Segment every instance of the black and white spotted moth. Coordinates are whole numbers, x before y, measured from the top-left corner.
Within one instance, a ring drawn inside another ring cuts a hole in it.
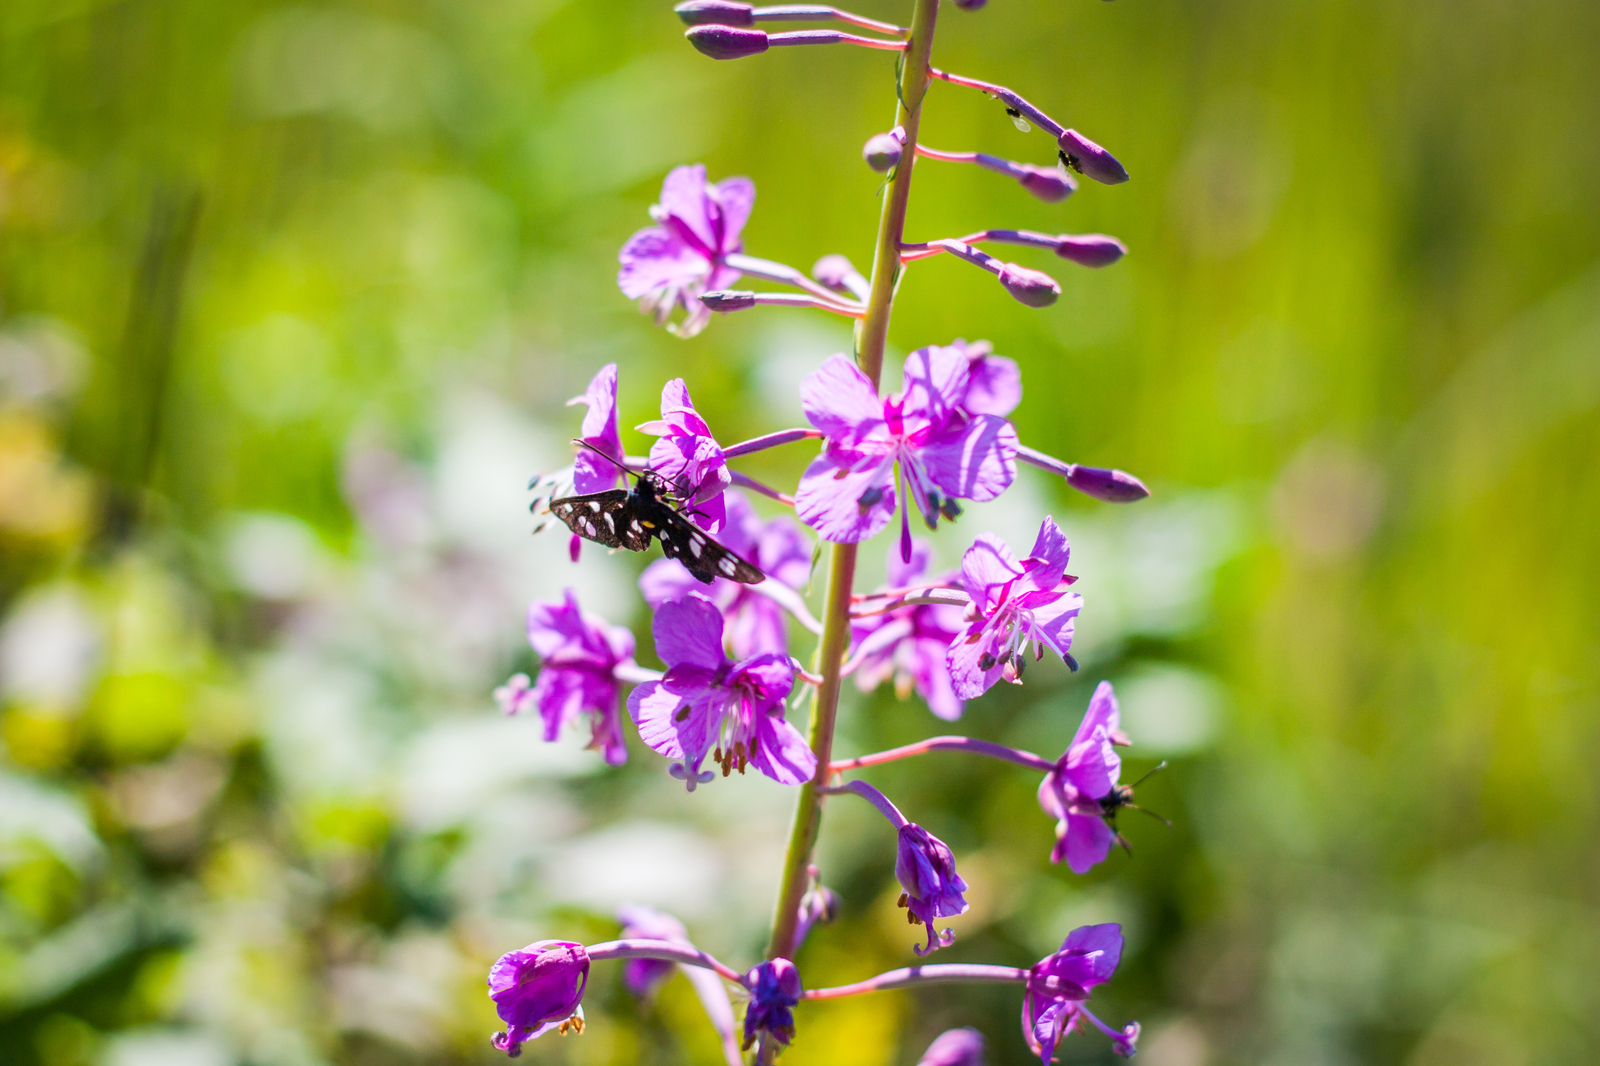
[[[765,579],[762,571],[712,539],[666,501],[673,495],[664,480],[655,472],[645,469],[631,489],[616,489],[604,492],[552,500],[548,508],[578,536],[610,547],[638,551],[647,551],[653,537],[660,539],[665,556],[679,560],[696,579],[709,585],[717,576],[752,585]]]

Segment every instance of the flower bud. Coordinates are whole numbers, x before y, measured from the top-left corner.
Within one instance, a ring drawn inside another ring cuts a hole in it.
[[[794,1037],[793,1007],[800,1002],[802,988],[798,970],[790,960],[779,957],[759,964],[746,973],[744,983],[751,995],[744,1022],[744,1048],[748,1050],[761,1034],[769,1034],[778,1044],[787,1045]]]
[[[1121,1057],[1130,1058],[1136,1053],[1136,1046],[1141,1027],[1137,1021],[1133,1021],[1122,1029],[1119,1036],[1113,1038],[1113,1052]]]
[[[1076,191],[1077,183],[1068,175],[1064,175],[1054,168],[1046,168],[1028,164],[1018,164],[1017,181],[1034,196],[1046,202],[1052,203],[1062,201]]]
[[[1089,467],[1074,464],[1066,476],[1068,483],[1077,490],[1102,501],[1116,503],[1133,502],[1149,496],[1149,491],[1137,477],[1119,470]]]
[[[1013,263],[1006,263],[1001,270],[998,278],[1015,299],[1028,306],[1038,308],[1049,306],[1059,297],[1061,290],[1059,284],[1048,275]]]
[[[506,953],[492,966],[488,980],[490,998],[494,999],[499,1017],[507,1023],[507,1029],[494,1035],[491,1044],[511,1057],[519,1056],[521,1044],[553,1029],[583,1031],[581,1002],[586,985],[590,962],[584,946],[573,942],[550,940],[536,942],[520,950]]]
[[[719,290],[703,294],[700,298],[701,303],[710,310],[725,313],[748,309],[757,305],[756,295],[753,291],[733,290]]]
[[[725,0],[687,0],[675,6],[674,11],[685,25],[717,24],[727,26],[743,27],[754,25],[753,5]]]
[[[963,10],[972,11],[979,10],[986,6],[987,0],[955,0],[956,6]]]
[[[822,285],[833,289],[847,288],[847,279],[860,277],[859,273],[847,257],[841,254],[834,253],[822,257],[813,266],[812,277]]]
[[[1062,161],[1075,170],[1097,181],[1107,184],[1118,184],[1130,180],[1127,171],[1110,153],[1074,130],[1068,129],[1059,136],[1059,145]]]
[[[916,1066],[982,1066],[985,1041],[981,1033],[971,1028],[959,1028],[946,1031],[933,1040]]]
[[[902,153],[902,142],[891,132],[875,134],[865,142],[862,152],[864,160],[871,169],[880,174],[889,172],[899,165]]]
[[[949,930],[935,931],[935,919],[963,914],[969,908],[963,894],[968,887],[957,871],[951,850],[944,842],[915,823],[908,823],[899,828],[895,875],[905,891],[900,901],[913,923],[926,925],[928,938],[926,946],[914,946],[915,953],[920,956],[953,942],[954,936]]]
[[[701,52],[714,59],[724,60],[741,58],[761,53],[769,49],[768,35],[763,31],[716,24],[694,25],[684,36]]]
[[[1126,254],[1126,246],[1115,238],[1100,234],[1062,235],[1055,249],[1057,255],[1083,266],[1096,268],[1106,266],[1116,262]]]

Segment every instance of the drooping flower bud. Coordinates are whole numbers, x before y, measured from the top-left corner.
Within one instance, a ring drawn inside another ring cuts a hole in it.
[[[1058,169],[1041,167],[1029,164],[1018,164],[1017,168],[1020,172],[1016,176],[1019,183],[1034,196],[1046,202],[1053,203],[1063,200],[1076,191],[1077,183],[1068,175],[1062,174]]]
[[[812,267],[812,277],[821,284],[833,290],[848,293],[858,299],[866,299],[871,284],[854,266],[846,256],[836,253],[823,256]]]
[[[1119,184],[1129,180],[1129,174],[1119,161],[1102,147],[1072,129],[1067,129],[1059,137],[1060,158],[1067,166],[1097,181],[1107,184]]]
[[[894,130],[874,135],[865,142],[862,152],[864,159],[872,170],[878,173],[887,173],[897,167],[901,158],[905,132],[899,127]]]
[[[908,909],[908,921],[927,926],[928,938],[926,946],[916,945],[913,950],[920,956],[953,942],[955,936],[950,930],[936,931],[935,918],[959,915],[969,909],[962,893],[969,887],[957,873],[952,853],[946,844],[917,824],[908,822],[898,829],[898,847],[895,871],[897,879],[905,890],[899,903]]]
[[[1066,476],[1068,483],[1077,490],[1102,501],[1117,503],[1132,502],[1149,497],[1149,491],[1138,477],[1119,470],[1090,467],[1074,464]]]
[[[744,290],[720,290],[702,294],[700,298],[701,303],[710,310],[725,313],[749,309],[757,305],[756,292]]]
[[[686,25],[714,24],[737,27],[751,26],[754,22],[753,5],[725,0],[687,0],[675,6],[674,11]]]
[[[987,0],[955,0],[956,6],[962,10],[971,11],[980,10],[986,6]]]
[[[743,1046],[747,1051],[761,1034],[769,1035],[780,1044],[787,1045],[794,1037],[793,1007],[799,1003],[802,990],[798,969],[789,959],[776,958],[757,965],[746,974],[744,982],[751,995],[744,1022]]]
[[[983,1066],[985,1043],[984,1037],[977,1030],[969,1028],[956,1028],[944,1032],[933,1040],[916,1066]]]
[[[1116,262],[1127,253],[1126,246],[1116,238],[1101,234],[1063,235],[1055,247],[1056,255],[1083,266],[1095,268],[1107,266]]]
[[[1046,307],[1055,302],[1061,292],[1059,284],[1047,274],[1012,263],[1006,263],[1001,270],[998,278],[1015,299],[1028,306],[1038,308]]]
[[[495,1001],[497,1013],[509,1028],[494,1035],[491,1044],[511,1057],[519,1056],[522,1044],[555,1028],[563,1034],[583,1031],[581,1003],[589,972],[589,958],[583,944],[548,939],[502,955],[488,975],[489,997]]]
[[[702,53],[714,59],[727,60],[747,57],[765,52],[769,46],[768,36],[764,31],[717,24],[693,25],[685,34],[686,38]]]

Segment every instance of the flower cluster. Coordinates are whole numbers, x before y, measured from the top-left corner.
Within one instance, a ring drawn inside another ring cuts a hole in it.
[[[889,681],[902,700],[914,692],[937,719],[956,721],[996,683],[1022,684],[1027,667],[1048,653],[1076,672],[1071,646],[1081,607],[1066,532],[1047,514],[1025,556],[994,534],[977,529],[955,568],[936,567],[932,545],[913,536],[913,511],[927,528],[974,522],[963,506],[998,499],[1028,464],[1103,502],[1128,503],[1149,494],[1131,474],[1059,460],[1023,443],[1010,417],[1024,400],[1021,368],[981,340],[925,345],[905,356],[898,392],[880,389],[889,312],[909,266],[944,253],[988,272],[1025,307],[1048,307],[1061,291],[1050,275],[979,249],[994,244],[1047,250],[1078,266],[1109,267],[1128,251],[1115,237],[999,229],[911,242],[904,231],[910,172],[918,160],[971,164],[1014,181],[1038,200],[1057,204],[1078,192],[1077,175],[1111,185],[1129,177],[1111,153],[1004,86],[937,69],[930,62],[937,0],[913,0],[912,30],[830,7],[689,0],[676,7],[692,46],[717,60],[754,56],[775,47],[841,44],[897,52],[900,106],[893,129],[869,139],[862,156],[890,185],[870,279],[839,254],[822,255],[810,273],[745,253],[742,237],[755,201],[755,184],[742,176],[713,182],[699,163],[670,171],[646,227],[622,245],[617,285],[658,323],[684,338],[704,331],[715,314],[775,306],[819,310],[858,321],[854,353],[822,356],[799,388],[807,423],[724,446],[681,378],[662,384],[659,417],[635,428],[654,440],[644,454],[629,454],[620,428],[618,366],[602,366],[576,403],[585,406],[571,467],[535,478],[533,509],[541,525],[556,517],[572,530],[574,562],[582,539],[636,551],[664,548],[639,578],[660,670],[635,663],[632,634],[580,609],[575,594],[530,608],[527,636],[540,661],[537,681],[518,673],[495,693],[507,713],[537,712],[549,741],[580,717],[610,764],[628,757],[620,710],[624,704],[640,739],[690,791],[749,768],[796,791],[796,828],[767,959],[740,973],[699,950],[675,917],[635,906],[620,911],[621,939],[594,945],[545,940],[501,957],[490,974],[490,994],[508,1027],[493,1042],[510,1055],[541,1033],[582,1031],[581,1001],[591,962],[621,958],[626,988],[647,1000],[676,967],[689,974],[732,1066],[752,1047],[760,1064],[793,1040],[799,1003],[938,981],[1007,981],[1022,985],[1023,1038],[1046,1066],[1069,1031],[1099,1028],[1119,1055],[1132,1055],[1139,1027],[1110,1028],[1087,1009],[1091,990],[1112,978],[1124,950],[1118,925],[1084,926],[1031,968],[927,963],[834,988],[806,988],[794,959],[801,941],[840,906],[810,860],[823,802],[848,795],[871,802],[895,831],[893,867],[919,958],[954,943],[948,921],[969,911],[955,850],[853,771],[941,750],[1000,759],[1042,774],[1038,803],[1056,824],[1051,859],[1081,875],[1107,858],[1134,789],[1119,782],[1124,735],[1110,682],[1101,683],[1059,760],[965,736],[939,736],[889,751],[835,760],[831,749],[843,678],[867,693]],[[1019,130],[1042,129],[1053,141],[1054,165],[934,149],[918,141],[921,108],[934,81],[979,91],[1000,102]],[[741,459],[765,449],[810,442],[815,449],[791,494],[741,471]],[[922,1066],[980,1066],[984,1037],[961,1028],[942,1034],[923,1055]],[[858,545],[892,527],[885,584],[866,594],[852,588]],[[828,557],[828,595],[817,618],[806,600],[821,557]],[[789,648],[797,629],[819,638],[808,670]],[[742,1030],[736,1025],[724,981],[740,987],[747,1001]],[[837,22],[851,27],[771,31],[766,23]],[[787,719],[809,698],[810,737]],[[744,277],[776,289],[731,289]]]

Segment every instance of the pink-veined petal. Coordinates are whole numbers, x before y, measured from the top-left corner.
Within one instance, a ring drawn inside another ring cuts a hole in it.
[[[718,251],[724,255],[740,251],[742,247],[741,234],[751,213],[756,194],[754,183],[747,177],[738,176],[725,179],[715,185],[716,194],[715,198],[721,209],[721,245]]]
[[[992,656],[993,636],[983,632],[980,623],[974,623],[963,630],[949,647],[946,658],[955,695],[962,700],[975,699],[995,684],[1001,677],[1004,664],[997,661],[985,669],[979,662],[986,654]],[[968,640],[974,634],[979,635],[976,641]]]
[[[948,428],[931,438],[921,451],[921,458],[930,480],[947,495],[984,503],[996,498],[1015,481],[1018,438],[1014,427],[1005,419],[992,415],[976,415],[966,425],[954,420]]]
[[[725,661],[722,644],[723,624],[721,613],[711,601],[699,593],[692,593],[682,599],[662,605],[657,611],[652,626],[658,656],[670,666],[688,665],[714,671],[720,668]]]
[[[863,464],[864,469],[853,470],[825,452],[807,467],[795,494],[795,514],[802,522],[816,530],[823,539],[837,543],[854,543],[871,537],[883,529],[894,515],[897,501],[893,480],[893,462],[889,456]],[[861,500],[877,492],[877,500],[863,505]]]
[[[715,208],[709,199],[706,171],[702,164],[676,166],[664,179],[659,201],[659,207],[682,223],[700,243],[707,257],[714,256],[718,251],[711,213]]]
[[[1097,729],[1104,729],[1108,736],[1112,736],[1120,731],[1119,706],[1111,682],[1102,680],[1093,692],[1084,716],[1073,738],[1072,747],[1085,740]]]
[[[803,784],[815,777],[817,765],[815,754],[811,751],[805,739],[794,726],[778,715],[763,715],[755,728],[760,747],[749,762],[763,774],[780,783],[791,785]]]
[[[1024,590],[1022,586],[1040,591],[1049,592],[1056,590],[1065,574],[1070,558],[1070,545],[1064,532],[1057,526],[1052,517],[1047,516],[1042,523],[1033,548],[1023,563],[1028,576],[1019,585],[1019,593]]]
[[[972,415],[985,414],[1005,417],[1019,405],[1022,395],[1019,368],[1014,360],[996,355],[984,355],[971,360],[966,393],[961,402],[962,408]]]
[[[711,269],[711,264],[703,255],[677,236],[659,227],[651,227],[637,232],[630,237],[619,253],[618,286],[628,299],[638,299],[666,286],[687,286],[703,280]]]
[[[662,682],[645,682],[634,689],[628,700],[628,709],[643,742],[654,751],[668,758],[680,759],[691,765],[697,764],[711,747],[715,716],[705,701],[691,702],[670,692]]]
[[[963,555],[961,572],[963,585],[982,614],[991,613],[1003,602],[1009,583],[1022,574],[1022,567],[1003,540],[992,533],[983,533],[978,536]]]
[[[1072,784],[1085,796],[1097,800],[1111,792],[1120,774],[1120,758],[1104,727],[1097,727],[1089,737],[1074,744],[1068,753],[1066,772]]]
[[[908,434],[923,426],[935,429],[942,427],[959,406],[968,386],[969,361],[964,349],[953,347],[930,346],[911,352],[904,362],[901,396]]]
[[[1069,812],[1065,820],[1066,832],[1058,841],[1052,855],[1052,861],[1061,862],[1064,858],[1070,870],[1077,874],[1085,874],[1107,857],[1112,843],[1112,832],[1101,817],[1090,815],[1082,815]]]
[[[1103,983],[1111,978],[1119,964],[1124,945],[1124,940],[1120,925],[1116,922],[1074,928],[1063,943],[1063,950],[1084,951],[1091,953],[1093,978],[1089,983],[1078,982],[1088,988],[1092,984]]]
[[[830,439],[853,445],[871,435],[883,433],[883,406],[869,380],[849,358],[836,353],[825,360],[821,367],[807,376],[801,383],[802,407],[809,421]]]

